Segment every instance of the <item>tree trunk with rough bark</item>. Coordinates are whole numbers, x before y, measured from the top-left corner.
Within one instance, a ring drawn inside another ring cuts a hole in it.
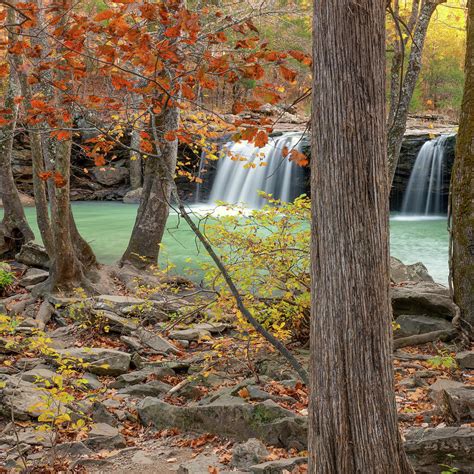
[[[142,160],[140,154],[134,151],[130,151],[130,185],[133,190],[140,188],[142,185]],[[138,149],[140,144],[140,139],[138,130],[133,130],[131,134],[131,143],[130,145],[132,149]]]
[[[130,264],[137,268],[144,269],[157,264],[160,245],[166,226],[169,210],[173,180],[169,177],[174,177],[177,160],[178,140],[168,141],[162,138],[167,131],[173,131],[178,128],[179,118],[179,110],[175,107],[167,107],[164,112],[159,124],[155,123],[156,118],[152,117],[151,126],[154,136],[154,141],[164,166],[166,167],[167,173],[161,173],[155,158],[146,160],[142,195],[135,223],[127,249],[121,259],[121,265]]]
[[[391,100],[389,116],[389,126],[387,144],[387,150],[389,166],[389,186],[392,184],[398,162],[401,147],[406,128],[406,124],[408,117],[410,103],[412,99],[421,68],[424,45],[430,21],[433,14],[439,4],[447,2],[445,0],[423,0],[416,23],[413,27],[412,43],[406,72],[402,80],[401,90],[398,94],[393,90],[397,87],[393,83],[401,78],[392,70]],[[398,67],[402,67],[403,63],[403,59],[400,55],[400,49],[398,58],[396,57]],[[410,20],[410,24],[414,24],[413,17]]]
[[[451,209],[452,221],[451,232],[452,244],[451,273],[454,291],[454,301],[460,307],[461,317],[467,324],[471,337],[474,337],[474,204],[473,199],[474,177],[474,0],[468,0],[468,18],[467,41],[465,65],[465,83],[459,128],[456,146],[456,155],[452,171],[451,192]]]
[[[315,0],[313,23],[313,131],[311,184],[312,194],[312,299],[309,454],[309,472],[329,474],[372,473],[412,473],[398,432],[392,360],[391,308],[389,294],[389,252],[385,96],[385,1]]]
[[[5,110],[12,112],[4,114],[4,118],[10,122],[0,129],[0,194],[4,210],[4,214],[0,227],[0,255],[5,256],[12,256],[19,251],[23,244],[34,239],[34,234],[27,221],[14,179],[11,163],[15,129],[18,112],[18,107],[15,103],[16,78],[14,72],[10,70],[4,105]],[[13,24],[15,20],[15,15],[13,9],[8,9],[8,23]],[[10,41],[13,35],[9,32]]]

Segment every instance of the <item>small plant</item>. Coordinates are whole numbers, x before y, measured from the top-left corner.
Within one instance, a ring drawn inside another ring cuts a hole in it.
[[[446,464],[440,464],[440,467],[444,469],[444,470],[441,471],[441,474],[451,474],[456,473],[460,471],[460,469],[451,466]],[[446,455],[452,460],[450,461],[454,460],[454,455],[450,454]]]
[[[3,295],[7,292],[8,288],[12,285],[15,279],[13,273],[6,266],[2,265],[0,265],[0,294]]]
[[[428,360],[428,362],[432,367],[436,368],[452,370],[457,368],[457,363],[454,357],[445,350],[440,350],[438,355]]]
[[[250,212],[238,206],[225,206],[233,211],[214,220],[209,220],[206,224],[206,235],[219,254],[229,273],[238,284],[238,288],[246,306],[252,314],[264,327],[283,340],[293,337],[303,342],[307,341],[309,337],[310,303],[310,272],[309,268],[310,228],[310,200],[304,196],[299,197],[292,204],[273,199],[270,195],[264,195],[268,204],[261,209]],[[233,315],[244,328],[246,324],[240,314],[234,300],[228,289],[222,276],[213,264],[203,263],[203,268],[207,285],[219,294],[217,302],[212,306],[213,313],[224,318]]]

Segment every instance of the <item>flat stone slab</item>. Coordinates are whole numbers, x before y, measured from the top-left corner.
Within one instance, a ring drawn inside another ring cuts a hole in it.
[[[444,464],[466,473],[473,472],[472,468],[474,464],[474,428],[470,427],[445,427],[443,428],[411,428],[405,435],[406,440],[404,446],[412,466],[417,473],[438,473],[442,471],[440,464]]]
[[[55,351],[64,358],[71,359],[71,363],[76,366],[81,366],[82,362],[89,364],[85,369],[90,372],[97,375],[120,375],[129,371],[131,355],[121,351],[102,348],[70,348],[68,349],[58,349]]]
[[[262,403],[250,404],[238,397],[221,398],[209,405],[177,407],[164,402],[157,398],[147,397],[137,405],[138,414],[144,425],[152,425],[159,429],[170,427],[175,427],[183,430],[212,433],[233,438],[240,441],[245,441],[251,438],[257,438],[268,444],[301,450],[307,447],[307,417],[299,416],[269,400]]]

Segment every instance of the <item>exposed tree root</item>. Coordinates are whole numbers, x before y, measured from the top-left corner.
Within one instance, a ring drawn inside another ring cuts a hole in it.
[[[396,339],[394,342],[394,349],[398,349],[404,347],[424,344],[429,342],[440,341],[446,342],[453,339],[458,333],[457,329],[450,329],[446,330],[433,331],[428,333],[417,335]]]

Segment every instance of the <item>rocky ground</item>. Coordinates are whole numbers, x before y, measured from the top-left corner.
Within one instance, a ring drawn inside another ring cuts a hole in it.
[[[87,298],[79,292],[75,298],[50,297],[46,302],[35,299],[35,289],[48,275],[48,260],[39,247],[31,244],[10,264],[18,279],[0,302],[0,464],[6,473],[28,465],[28,472],[53,472],[214,473],[235,472],[268,473],[306,473],[308,391],[287,364],[264,343],[257,341],[249,346],[246,335],[231,315],[218,317],[206,308],[207,295],[184,280],[176,279],[163,286],[161,282],[110,268],[116,283],[113,294]],[[406,266],[392,259],[392,301],[396,320],[394,361],[398,412],[407,451],[418,473],[436,473],[456,467],[461,472],[474,472],[474,353],[453,322],[457,313],[446,288],[433,282],[421,264]],[[294,343],[288,345],[306,367],[309,350]]]

